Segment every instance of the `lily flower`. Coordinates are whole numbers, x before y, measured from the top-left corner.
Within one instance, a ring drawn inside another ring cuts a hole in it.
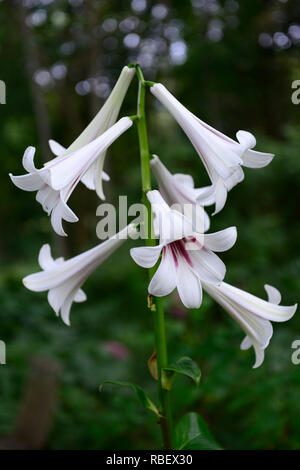
[[[157,155],[153,155],[153,157],[150,161],[151,169],[155,176],[159,186],[159,191],[166,202],[169,206],[176,205],[176,209],[183,213],[195,222],[196,231],[201,232],[205,232],[209,229],[210,223],[209,217],[201,205],[197,202],[198,194],[198,190],[194,186],[194,181],[191,175],[187,174],[172,174],[161,161]]]
[[[201,159],[209,175],[212,185],[199,191],[198,198],[198,202],[202,205],[210,205],[215,203],[215,213],[219,212],[224,206],[226,201],[228,191],[232,189],[235,185],[242,181],[244,177],[244,173],[241,166],[252,168],[261,168],[269,164],[274,155],[269,153],[264,153],[251,150],[256,144],[256,139],[251,133],[241,130],[236,133],[237,142],[218,131],[201,120],[193,114],[186,108],[160,83],[155,83],[150,89],[152,93],[170,112],[187,135]]]
[[[115,123],[118,117],[120,109],[129,86],[135,73],[135,68],[130,68],[125,66],[122,70],[118,80],[115,85],[108,98],[98,113],[85,129],[69,147],[65,148],[54,140],[49,140],[49,145],[54,155],[61,157],[68,155],[79,149],[95,139],[102,134]],[[96,191],[100,199],[105,199],[102,185],[102,181],[109,181],[108,175],[103,171],[103,167],[106,154],[105,150],[91,166],[82,177],[81,180],[88,188]]]
[[[218,285],[214,285],[203,283],[203,287],[206,292],[235,319],[244,331],[246,335],[240,346],[242,350],[246,350],[253,346],[256,356],[256,360],[253,368],[257,368],[263,363],[264,357],[264,351],[268,345],[273,334],[273,329],[271,321],[278,322],[283,322],[289,320],[294,314],[297,308],[297,304],[290,306],[280,306],[281,294],[277,289],[267,284],[264,286],[268,296],[268,301],[264,300],[224,282]]]
[[[226,274],[226,267],[219,257],[214,253],[228,250],[235,244],[237,234],[235,226],[212,234],[206,234],[195,232],[192,222],[181,213],[170,208],[157,190],[147,192],[147,196],[155,216],[154,223],[158,229],[160,237],[158,245],[133,248],[130,253],[135,262],[142,267],[149,268],[155,266],[162,252],[160,264],[151,281],[148,288],[149,293],[157,297],[169,295],[176,287],[183,304],[188,308],[199,308],[202,301],[202,292],[201,281],[219,285]]]
[[[62,219],[71,222],[77,222],[78,218],[66,203],[82,177],[91,166],[104,151],[123,133],[132,125],[132,120],[128,117],[124,117],[93,141],[69,154],[64,157],[58,157],[50,161],[42,169],[37,169],[34,164],[34,159],[35,147],[28,147],[25,152],[23,158],[23,166],[28,172],[28,174],[17,176],[10,174],[10,178],[17,187],[26,191],[37,191],[36,200],[41,204],[43,208],[51,217],[52,226],[56,233],[62,236],[66,236],[62,224]]]
[[[102,243],[87,251],[66,261],[62,257],[54,260],[51,255],[50,246],[47,244],[43,245],[39,254],[39,263],[43,271],[29,275],[23,279],[24,286],[34,292],[48,291],[48,301],[58,317],[59,313],[65,324],[70,325],[70,310],[73,302],[83,302],[87,298],[81,287],[89,275],[100,265],[118,248],[123,244],[126,239],[136,232],[135,225],[131,224],[117,234]]]

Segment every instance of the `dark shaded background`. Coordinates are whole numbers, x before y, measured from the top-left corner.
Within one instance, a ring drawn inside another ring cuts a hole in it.
[[[127,244],[91,276],[84,286],[89,302],[72,306],[71,327],[65,326],[48,305],[45,294],[35,294],[25,290],[20,282],[23,276],[37,270],[37,254],[42,243],[50,242],[55,255],[72,256],[96,244],[96,208],[99,202],[96,195],[81,185],[72,196],[71,206],[80,217],[80,223],[66,225],[69,236],[66,241],[53,236],[49,220],[31,193],[23,193],[11,184],[7,173],[22,174],[21,157],[27,145],[37,146],[37,166],[50,157],[46,141],[51,137],[68,146],[92,118],[104,101],[124,65],[138,59],[148,80],[161,81],[195,114],[232,137],[238,129],[250,130],[257,138],[257,149],[277,154],[271,165],[261,170],[246,170],[246,180],[231,191],[225,209],[212,220],[212,231],[236,224],[239,236],[236,246],[222,257],[227,265],[227,281],[264,297],[263,284],[268,283],[282,290],[284,305],[298,301],[300,260],[299,249],[300,227],[299,221],[300,161],[299,107],[291,103],[292,81],[300,78],[300,3],[295,0],[215,0],[108,1],[78,0],[5,0],[0,3],[1,78],[7,84],[7,105],[1,105],[0,240],[0,338],[7,343],[7,365],[0,366],[0,435],[11,435],[19,413],[31,357],[37,355],[55,360],[62,367],[58,400],[50,433],[43,447],[51,449],[117,449],[156,448],[160,445],[159,434],[154,418],[140,407],[131,391],[110,386],[100,395],[97,386],[105,379],[132,381],[141,385],[155,398],[156,386],[147,369],[147,361],[153,350],[153,322],[145,304],[147,275],[130,260]],[[237,325],[206,296],[200,310],[185,311],[174,295],[166,300],[169,353],[171,361],[187,354],[198,362],[203,372],[202,385],[198,391],[187,379],[177,378],[172,397],[176,418],[193,409],[205,418],[218,441],[228,449],[299,449],[300,368],[291,363],[291,343],[300,337],[300,322],[298,314],[286,324],[275,324],[273,337],[263,365],[257,370],[251,370],[254,360],[254,351],[241,352],[238,347],[244,335]],[[209,183],[204,169],[192,146],[176,124],[148,94],[148,113],[151,152],[158,154],[173,172],[193,173],[197,186]],[[111,183],[105,185],[107,201],[117,204],[119,193],[128,195],[129,203],[140,202],[140,176],[136,129],[134,127],[110,148],[105,167],[111,177]],[[135,114],[136,85],[134,80],[124,104],[122,114]]]

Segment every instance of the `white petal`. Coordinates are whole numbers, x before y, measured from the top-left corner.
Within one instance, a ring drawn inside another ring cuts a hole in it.
[[[254,136],[249,132],[241,130],[236,133],[236,135],[237,139],[241,145],[243,152],[244,152],[249,149],[253,148],[256,144],[256,140]]]
[[[51,150],[54,155],[59,156],[63,155],[67,150],[67,149],[60,144],[54,140],[50,139],[48,143]]]
[[[191,141],[203,162],[205,166],[212,165],[221,177],[225,178],[229,175],[231,167],[242,163],[239,154],[239,146],[233,141],[206,124],[195,116],[189,111],[161,84],[155,84],[150,90],[172,114],[179,124],[183,129]]]
[[[155,190],[153,190],[147,192],[147,197],[149,201],[154,208],[157,208],[158,211],[162,211],[169,212],[170,210],[169,206],[168,205],[164,200],[161,195],[159,191]]]
[[[236,167],[233,172],[227,179],[223,180],[223,182],[228,191],[230,190],[239,183],[243,181],[244,177],[244,173],[242,168],[239,166],[240,167]]]
[[[208,215],[204,209],[203,208],[203,207],[198,204],[185,204],[183,210],[184,216],[188,218],[192,223],[195,232],[203,233],[207,231],[209,229],[210,225],[210,220]]]
[[[62,225],[63,215],[63,211],[60,204],[58,203],[51,213],[51,224],[54,230],[58,235],[63,236],[67,236],[67,235],[64,230]]]
[[[56,263],[51,254],[51,249],[49,244],[44,244],[41,248],[39,253],[38,260],[39,264],[42,269],[47,270],[55,267]]]
[[[70,311],[72,304],[74,300],[74,292],[72,292],[65,301],[61,307],[61,312],[60,312],[63,322],[68,326],[70,326]]]
[[[194,181],[192,176],[188,174],[179,174],[179,173],[173,175],[175,179],[182,184],[190,188],[194,188]]]
[[[280,322],[286,321],[290,319],[295,313],[297,308],[297,304],[291,306],[287,306],[277,305],[264,300],[249,293],[223,282],[219,287],[220,292],[232,301],[239,305],[239,307],[252,314],[256,315],[261,318],[268,320]]]
[[[178,257],[179,262],[177,272],[177,285],[178,293],[183,304],[188,308],[199,308],[202,302],[202,289],[200,281],[196,274],[191,270],[186,262]]]
[[[31,146],[28,146],[23,155],[22,163],[24,168],[28,171],[28,173],[36,172],[37,170],[34,164],[34,162],[35,148]]]
[[[221,178],[220,177],[215,186],[215,210],[213,214],[214,215],[218,213],[222,210],[225,205],[227,198],[227,190]]]
[[[213,252],[204,248],[197,250],[188,252],[193,264],[193,268],[197,273],[200,279],[206,282],[217,284],[221,282],[224,278],[226,273],[226,267],[222,260]]]
[[[106,101],[98,113],[84,130],[77,138],[68,149],[68,153],[75,151],[92,141],[98,136],[102,135],[107,129],[115,124],[123,101],[136,70],[125,66],[122,70],[118,80]]]
[[[36,195],[36,199],[42,206],[44,211],[49,215],[55,206],[59,201],[59,196],[60,198],[59,192],[54,190],[49,186],[45,184],[37,193]]]
[[[105,152],[97,159],[96,163],[94,177],[94,181],[95,189],[97,194],[100,199],[105,200],[105,196],[103,190],[103,186],[102,181],[103,183],[103,177],[102,175],[105,157],[106,156],[106,152]]]
[[[49,279],[47,275],[46,276],[46,271],[41,271],[43,272],[39,272],[31,274],[23,278],[23,283],[26,288],[32,291],[37,292],[41,292],[49,289]],[[52,280],[52,284],[56,284],[54,283],[53,282],[53,278]]]
[[[261,168],[266,166],[271,162],[274,157],[274,154],[269,153],[265,153],[251,150],[248,150],[243,156],[243,166],[251,168]]]
[[[84,174],[81,179],[81,181],[87,188],[91,190],[95,190],[95,183],[94,176],[96,169],[96,162],[94,162],[88,169]]]
[[[49,177],[47,174],[43,175],[46,183],[50,184],[53,189],[59,190],[73,183],[77,178],[81,178],[84,173],[96,160],[98,156],[105,152],[108,147],[123,133],[132,126],[133,122],[129,117],[123,117],[115,124],[94,140],[85,146],[62,158],[54,164],[46,168],[49,172]]]
[[[17,176],[15,176],[10,173],[9,175],[13,183],[19,188],[26,191],[35,191],[40,189],[44,184],[44,183],[40,176],[38,172]]]
[[[155,226],[159,233],[161,242],[171,243],[173,241],[178,240],[191,235],[195,231],[191,221],[181,213],[175,210],[171,210],[157,190],[147,192],[147,197],[150,201],[153,212],[154,212]]]
[[[159,185],[159,189],[162,196],[166,203],[171,206],[174,204],[179,204],[182,206],[185,204],[189,203],[196,204],[196,197],[193,186],[194,185],[192,177],[189,175],[178,174],[173,176],[163,163],[162,163],[157,155],[154,155],[150,162],[151,168],[154,174]]]
[[[148,289],[149,293],[155,296],[165,296],[171,293],[175,289],[176,285],[176,270],[174,261],[172,253],[170,248],[166,247],[163,250],[162,258],[159,266],[157,270],[152,278]]]
[[[210,225],[210,219],[208,215],[204,209],[204,231],[205,233],[208,229],[209,231]]]
[[[157,262],[160,255],[162,249],[164,245],[163,244],[159,244],[159,245],[151,247],[148,246],[133,248],[130,250],[130,254],[133,259],[139,266],[147,268],[153,267],[156,263]]]
[[[62,224],[62,220],[64,220],[68,222],[73,223],[78,221],[78,218],[62,198],[63,197],[60,197],[57,204],[55,206],[52,211],[51,216],[51,223],[54,230],[57,234],[63,236],[67,236],[67,235],[64,230]]]
[[[277,289],[274,287],[267,284],[265,284],[264,287],[267,293],[268,297],[268,301],[271,303],[279,305],[281,301],[281,294],[278,289]]]
[[[256,360],[253,366],[254,369],[260,367],[262,364],[264,360],[264,354],[265,356],[264,349],[259,347],[259,346],[255,344],[257,343],[253,343],[254,351],[255,349]]]
[[[75,302],[79,303],[83,302],[87,300],[87,296],[85,292],[81,289],[79,289],[76,294],[75,293],[74,300]]]
[[[204,246],[208,249],[214,252],[221,252],[229,250],[235,243],[237,238],[237,232],[236,227],[228,227],[230,228],[213,233],[204,235]]]
[[[254,348],[256,356],[256,361],[253,367],[256,368],[263,362],[264,356],[264,350],[268,345],[273,333],[273,330],[271,322],[258,316],[253,314],[245,309],[241,308],[240,304],[233,301],[230,297],[226,296],[226,286],[224,291],[222,288],[225,283],[218,286],[214,286],[206,284],[203,284],[205,290],[233,317],[245,332],[247,336],[241,344],[241,348],[246,350],[251,344]]]
[[[69,287],[69,283],[65,282],[60,285],[49,290],[48,295],[48,302],[51,307],[52,307],[56,314],[58,314],[61,307],[65,301],[69,294],[70,290],[72,290],[73,289]]]
[[[110,181],[110,177],[106,172],[102,170],[102,180],[105,181]]]
[[[242,350],[248,350],[253,345],[251,340],[249,336],[246,336],[241,343],[240,348]]]
[[[196,199],[199,204],[203,206],[207,206],[211,205],[215,203],[215,189],[216,183],[212,184],[212,185],[200,188],[197,188],[194,190],[196,195]]]

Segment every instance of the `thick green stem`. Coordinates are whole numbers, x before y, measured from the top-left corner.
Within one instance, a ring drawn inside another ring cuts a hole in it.
[[[155,336],[155,343],[157,355],[158,381],[158,388],[162,417],[159,422],[162,434],[164,449],[173,449],[172,421],[169,391],[162,388],[162,375],[161,370],[168,365],[165,325],[163,299],[161,298],[152,298],[150,302],[150,307],[154,314]],[[144,223],[144,227],[147,246],[156,246],[156,241],[153,235],[151,205],[148,200],[146,194],[151,188],[150,157],[145,112],[145,103],[146,87],[141,69],[136,64],[136,71],[139,82],[138,101],[137,110],[138,118],[137,125],[139,140],[141,165],[143,200],[145,211]],[[156,268],[154,267],[149,269],[149,278],[151,279],[155,272]]]

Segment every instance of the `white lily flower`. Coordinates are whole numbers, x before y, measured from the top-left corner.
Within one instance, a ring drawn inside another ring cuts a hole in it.
[[[118,117],[120,109],[129,86],[135,73],[135,68],[130,68],[125,66],[122,70],[118,80],[105,103],[95,117],[85,129],[67,149],[62,146],[54,140],[49,141],[50,148],[55,155],[63,158],[84,146],[92,141],[102,134],[115,123]],[[101,199],[106,199],[103,192],[102,181],[110,180],[108,176],[103,170],[103,167],[106,154],[105,150],[91,166],[82,177],[81,180],[90,190],[95,190]]]
[[[210,223],[209,217],[201,205],[197,202],[198,192],[194,187],[194,182],[192,176],[187,174],[172,174],[161,161],[157,155],[153,155],[153,157],[150,161],[151,168],[155,176],[159,186],[159,190],[164,199],[169,206],[174,205],[195,223],[196,231],[201,232],[205,232],[209,229]]]
[[[160,83],[155,83],[150,89],[152,93],[170,112],[187,135],[201,159],[212,182],[212,186],[198,190],[198,202],[202,205],[210,205],[215,203],[215,213],[219,212],[224,206],[227,198],[227,192],[244,179],[244,173],[240,165],[251,168],[260,168],[268,165],[274,156],[273,154],[259,152],[251,150],[256,144],[255,137],[250,133],[242,130],[238,131],[236,135],[238,142],[235,141],[207,124],[198,118],[186,108]]]
[[[82,177],[91,166],[97,159],[99,155],[104,153],[109,146],[123,133],[132,125],[132,120],[128,117],[124,117],[93,141],[69,154],[62,158],[58,157],[50,161],[41,169],[36,168],[33,161],[35,151],[35,147],[28,147],[25,152],[23,158],[23,166],[28,172],[28,174],[16,176],[10,174],[10,178],[17,187],[26,191],[37,191],[36,200],[41,203],[43,208],[51,217],[52,226],[56,233],[62,236],[66,236],[62,224],[62,219],[71,222],[77,222],[78,218],[66,203]]]
[[[131,249],[130,253],[135,262],[142,267],[149,268],[156,264],[162,251],[161,262],[148,287],[149,293],[158,297],[170,294],[176,287],[183,304],[188,308],[199,308],[202,301],[202,291],[201,282],[203,281],[215,284],[219,284],[225,276],[226,268],[223,262],[214,252],[226,251],[234,245],[237,235],[235,226],[215,233],[209,234],[198,233],[194,231],[194,227],[191,221],[178,211],[170,209],[158,191],[154,190],[147,193],[156,221],[156,225],[159,229],[160,239],[158,245],[141,247]]]
[[[69,314],[73,302],[82,302],[86,300],[86,295],[81,289],[81,287],[89,275],[119,247],[123,244],[126,239],[136,232],[135,226],[131,224],[114,236],[93,248],[77,256],[66,261],[62,257],[54,260],[51,255],[50,246],[47,244],[42,246],[39,255],[39,263],[43,271],[32,274],[24,278],[23,282],[26,288],[34,292],[48,291],[48,302],[58,316],[59,312],[63,321],[70,326]]]
[[[280,292],[275,288],[269,285],[264,286],[268,296],[268,301],[266,301],[224,282],[219,285],[214,285],[203,283],[204,290],[234,318],[245,332],[247,336],[245,337],[240,346],[242,350],[249,349],[252,345],[255,351],[256,359],[253,368],[257,368],[263,363],[264,357],[264,351],[268,345],[273,333],[273,329],[271,321],[278,322],[283,322],[289,320],[294,314],[297,308],[297,304],[290,306],[283,306],[279,305],[281,298]]]

